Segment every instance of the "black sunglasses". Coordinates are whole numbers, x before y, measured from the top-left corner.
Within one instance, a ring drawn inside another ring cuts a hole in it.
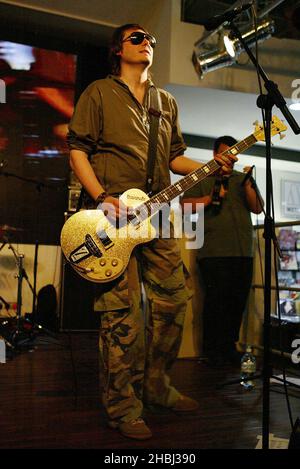
[[[130,40],[133,45],[137,45],[141,44],[146,38],[148,40],[152,48],[154,48],[156,44],[156,40],[155,37],[147,33],[139,32],[134,32],[130,34],[130,36],[123,40],[122,43]]]

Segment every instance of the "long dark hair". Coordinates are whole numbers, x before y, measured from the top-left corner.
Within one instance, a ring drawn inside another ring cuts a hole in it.
[[[111,71],[112,75],[120,75],[120,56],[116,54],[122,50],[122,42],[124,38],[124,31],[132,29],[139,29],[145,32],[147,31],[141,26],[139,24],[129,23],[116,28],[112,36],[110,44],[109,53],[109,59]]]

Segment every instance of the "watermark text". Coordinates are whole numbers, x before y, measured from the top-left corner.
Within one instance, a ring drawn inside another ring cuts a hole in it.
[[[4,80],[0,79],[0,103],[6,103],[6,84]]]
[[[295,88],[293,92],[292,93],[291,98],[293,103],[300,103],[300,79],[294,79],[291,84],[292,88]]]
[[[292,343],[292,348],[294,348],[296,349],[292,352],[291,359],[294,364],[299,364],[300,362],[300,339],[294,339]]]

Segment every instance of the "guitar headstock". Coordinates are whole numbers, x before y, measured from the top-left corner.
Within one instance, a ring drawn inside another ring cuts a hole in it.
[[[271,137],[280,134],[280,139],[284,139],[285,135],[281,133],[287,129],[287,128],[285,124],[276,116],[274,116],[276,115],[272,116],[271,133]],[[255,126],[255,130],[254,135],[257,141],[265,141],[265,138],[264,127],[256,121],[254,124]]]

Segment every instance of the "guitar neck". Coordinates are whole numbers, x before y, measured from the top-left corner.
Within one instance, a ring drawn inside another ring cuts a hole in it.
[[[145,219],[149,217],[149,212],[153,215],[165,205],[175,198],[195,185],[208,176],[216,172],[221,166],[213,159],[206,164],[198,168],[182,178],[177,182],[167,187],[144,203],[137,207],[136,211],[139,211],[139,219]],[[241,141],[222,153],[222,155],[235,155],[244,151],[254,144],[257,140],[254,134],[252,134],[245,139]]]
[[[178,182],[174,184],[169,186],[154,196],[144,204],[150,207],[155,204],[160,204],[158,205],[166,204],[204,179],[218,170],[220,166],[215,160],[211,160],[206,164],[198,168],[179,180]]]

